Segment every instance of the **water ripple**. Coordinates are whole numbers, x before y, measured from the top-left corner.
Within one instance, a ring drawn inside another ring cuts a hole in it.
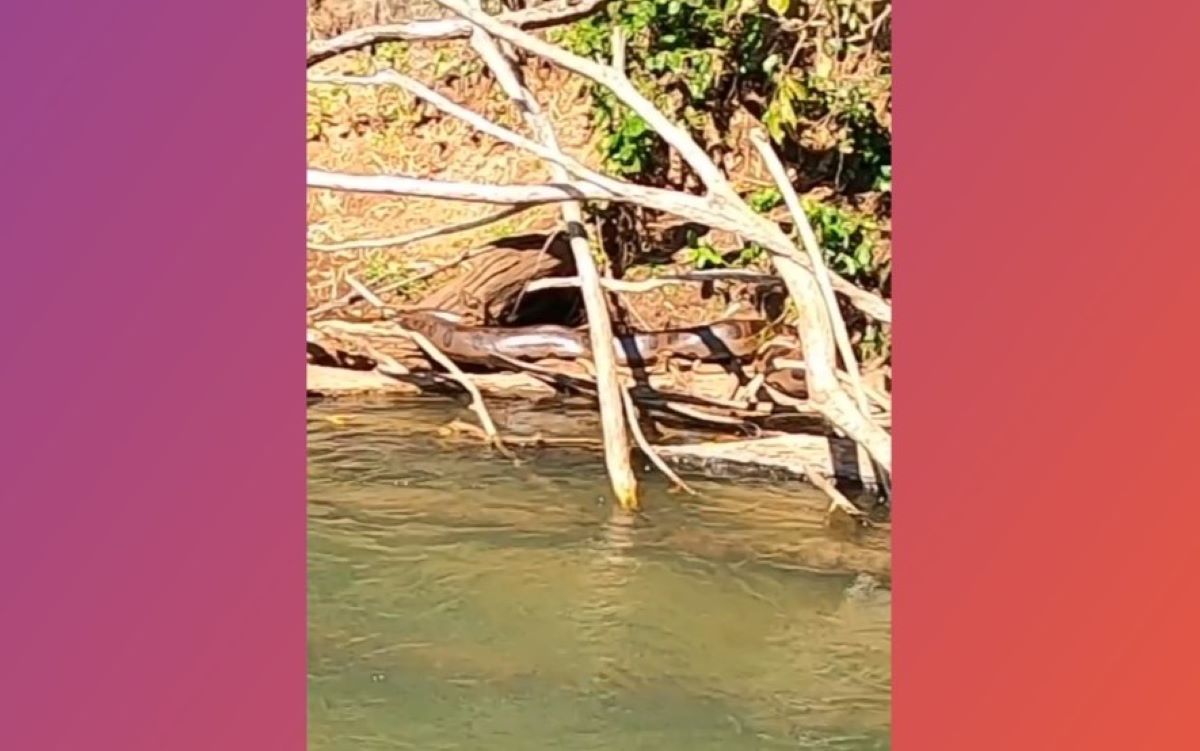
[[[519,468],[479,447],[454,448],[441,444],[433,428],[447,420],[443,404],[428,412],[317,406],[309,410],[310,747],[316,751],[371,748],[522,749],[839,749],[886,749],[890,718],[890,601],[887,539],[834,540],[822,528],[823,500],[798,487],[698,482],[699,501],[669,496],[660,478],[646,477],[647,514],[632,523],[613,516],[602,466],[593,456],[552,451]],[[552,411],[530,415],[515,410],[505,417],[531,431],[563,415]]]

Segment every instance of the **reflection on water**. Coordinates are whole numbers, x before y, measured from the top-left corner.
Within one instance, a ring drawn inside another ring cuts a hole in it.
[[[314,751],[368,751],[372,749],[679,749],[888,749],[890,682],[890,593],[853,572],[856,566],[885,575],[886,540],[830,541],[820,526],[822,502],[802,489],[700,482],[701,500],[672,495],[654,477],[646,477],[646,515],[631,522],[611,512],[601,463],[587,454],[552,453],[518,468],[478,447],[444,447],[426,426],[445,421],[447,413],[343,406],[310,407],[309,462],[309,744]],[[831,563],[845,573],[813,573],[820,563]]]

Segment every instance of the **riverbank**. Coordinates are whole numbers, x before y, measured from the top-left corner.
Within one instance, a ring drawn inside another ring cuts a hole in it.
[[[740,437],[727,427],[683,420],[669,427],[652,422],[655,433],[654,457],[683,475],[730,481],[769,481],[786,485],[798,482],[824,489],[831,482],[864,516],[846,518],[844,509],[827,508],[830,523],[875,526],[891,519],[888,507],[878,505],[879,486],[871,463],[854,442],[819,430],[807,433],[763,431],[753,438]],[[472,376],[473,382],[488,401],[490,415],[506,448],[521,451],[554,447],[602,454],[601,432],[594,402],[586,397],[570,397],[528,374],[499,373]],[[456,441],[483,446],[488,442],[476,416],[458,415],[470,401],[456,380],[430,370],[399,378],[375,372],[308,365],[307,372],[309,403],[345,404],[350,410],[367,404],[403,412],[433,404],[451,405],[436,425],[424,428]],[[512,415],[542,415],[531,433],[528,420],[519,421],[518,430],[512,431]]]
[[[498,213],[490,206],[408,195],[398,197],[309,190],[309,333],[308,392],[325,398],[380,393],[396,399],[432,394],[462,394],[463,380],[399,333],[368,328],[386,324],[380,308],[424,307],[451,311],[473,325],[580,324],[582,309],[577,292],[559,285],[574,273],[565,244],[551,234],[561,223],[554,206]],[[311,168],[355,174],[394,173],[438,180],[497,184],[534,182],[552,177],[544,162],[486,137],[394,88],[346,86],[329,75],[364,75],[394,67],[436,84],[441,93],[502,125],[520,129],[520,115],[461,41],[414,44],[389,43],[350,52],[310,67],[308,160]],[[642,450],[680,467],[726,476],[753,474],[779,478],[837,479],[874,489],[874,476],[856,450],[845,451],[816,414],[796,365],[780,366],[763,360],[731,367],[667,366],[648,373],[635,370],[623,376],[631,390],[630,418],[655,434],[651,442],[664,450]],[[679,223],[633,229],[596,219],[595,238],[602,239],[604,262],[621,284],[639,286],[636,294],[613,295],[614,315],[620,331],[660,331],[706,324],[733,316],[775,321],[785,313],[778,283],[674,280],[742,245],[737,237]],[[539,61],[527,61],[522,72],[532,91],[551,117],[565,153],[592,168],[601,168],[594,102],[580,78]],[[478,388],[483,401],[519,399],[534,402],[595,392],[587,367],[564,360],[471,374],[469,388]],[[353,1],[310,7],[310,32],[323,38],[364,24]],[[886,425],[891,402],[885,397],[859,406],[873,420]],[[680,443],[677,433],[704,428],[706,441]],[[411,16],[443,15],[434,9],[409,5]],[[772,354],[800,361],[796,349]],[[488,422],[477,399],[479,425]],[[730,173],[734,183],[748,175]],[[551,285],[534,292],[537,281]],[[769,271],[763,258],[756,270]]]

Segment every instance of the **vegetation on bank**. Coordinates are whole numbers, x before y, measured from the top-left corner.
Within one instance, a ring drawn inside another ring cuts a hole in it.
[[[620,27],[626,41],[624,69],[631,81],[665,111],[675,113],[710,154],[720,156],[755,210],[783,215],[781,196],[768,180],[755,181],[747,164],[746,124],[762,123],[803,192],[811,197],[804,202],[832,269],[864,288],[890,297],[891,121],[890,1],[868,0],[614,0],[601,12],[554,33],[555,41],[579,54],[607,62],[613,60],[613,28]],[[592,87],[596,125],[602,133],[601,147],[607,170],[633,181],[665,187],[687,188],[692,180],[669,155],[666,144],[644,121],[601,87]],[[762,259],[762,249],[752,247],[726,255],[704,242],[693,242],[689,258],[700,268],[752,264]],[[887,340],[879,329],[861,321],[859,345],[865,356],[886,356]]]

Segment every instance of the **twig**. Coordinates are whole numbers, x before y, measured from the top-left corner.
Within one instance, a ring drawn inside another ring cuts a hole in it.
[[[473,27],[463,19],[451,18],[434,20],[421,20],[398,24],[378,25],[359,28],[328,39],[310,42],[307,46],[307,67],[349,51],[388,41],[436,41],[468,38]],[[592,13],[604,6],[609,0],[583,0],[574,4],[567,3],[553,6],[542,6],[502,14],[497,17],[505,22],[523,28],[536,29],[571,23]]]
[[[601,278],[601,285],[610,292],[637,294],[649,292],[665,287],[691,283],[704,283],[717,280],[741,281],[746,283],[783,284],[778,277],[750,272],[741,273],[734,271],[697,271],[633,281],[608,278]],[[525,288],[526,293],[550,289],[579,287],[579,280],[577,276],[568,277],[550,277],[531,281]]]
[[[740,234],[772,251],[776,265],[800,311],[801,324],[797,327],[803,345],[813,401],[830,422],[860,443],[883,468],[891,470],[891,436],[874,422],[842,388],[835,375],[835,360],[830,342],[832,325],[821,304],[822,294],[815,280],[811,260],[801,253],[776,224],[756,215],[733,190],[719,168],[688,133],[665,116],[620,73],[564,50],[501,22],[457,0],[436,0],[438,4],[451,10],[493,35],[605,86],[636,113],[682,156],[708,189],[705,202],[716,224],[719,218],[741,228]],[[886,306],[889,319],[891,306]]]
[[[447,370],[448,374],[466,390],[472,399],[471,408],[475,413],[484,431],[495,448],[508,458],[513,456],[504,443],[484,403],[482,395],[474,382],[452,361],[443,353],[426,337],[418,332],[411,331],[396,323],[395,328],[412,341],[433,360]],[[370,290],[351,276],[347,276],[346,281],[363,299],[384,312],[391,313],[387,305]]]
[[[623,388],[621,392],[628,423],[635,440],[641,450],[655,467],[677,486],[690,495],[698,495],[686,482],[684,482],[678,475],[661,457],[646,437],[640,426],[638,419],[637,409],[628,390]]]
[[[451,260],[444,262],[416,275],[398,280],[381,286],[375,291],[377,295],[389,293],[418,282],[423,281],[451,268],[471,258],[491,250],[490,245],[466,250]],[[309,319],[314,319],[331,311],[364,299],[353,290],[348,293],[312,309],[308,313]]]
[[[555,147],[532,140],[498,124],[448,98],[419,81],[392,69],[386,69],[367,76],[333,75],[310,75],[307,80],[310,84],[350,86],[395,86],[401,88],[438,109],[469,124],[476,129],[501,141],[525,150],[562,168],[579,179],[605,187],[612,191],[620,191],[623,184],[619,181],[598,173]]]
[[[398,248],[410,244],[430,239],[468,231],[492,224],[532,208],[528,205],[515,205],[481,217],[463,222],[435,227],[431,227],[389,238],[354,240],[328,244],[315,243],[311,242],[307,243],[308,250],[319,252],[336,252],[390,248]]]
[[[441,5],[461,15],[486,32],[602,84],[647,121],[684,158],[708,188],[708,195],[696,196],[626,184],[586,170],[559,151],[548,128],[531,98],[515,98],[526,105],[526,119],[542,141],[539,145],[492,124],[487,132],[543,157],[554,167],[553,184],[520,186],[489,186],[373,176],[345,176],[309,170],[309,184],[315,187],[428,196],[490,203],[555,202],[571,204],[582,200],[625,201],[668,212],[733,232],[770,250],[776,266],[800,312],[798,330],[803,348],[813,403],[834,426],[856,440],[887,470],[891,462],[891,436],[859,408],[859,403],[844,390],[837,376],[833,328],[811,259],[795,245],[776,223],[755,214],[729,185],[721,171],[685,130],[669,121],[618,72],[550,45],[456,0],[436,0]],[[840,277],[832,276],[831,284],[861,310],[886,323],[891,321],[891,306],[876,295],[861,290]],[[584,273],[591,265],[580,266],[586,289],[592,286]],[[580,179],[571,182],[565,178],[567,171]]]
[[[554,242],[558,238],[559,232],[547,233],[545,240],[536,257],[534,262],[535,264],[541,260]],[[512,305],[513,310],[519,309],[528,291],[528,283],[526,283],[519,291]],[[530,273],[526,278],[533,275]]]
[[[369,344],[364,343],[364,348],[368,355],[377,362],[376,369],[385,375],[394,376],[410,375],[410,370],[389,355],[381,351]]]
[[[622,27],[614,24],[612,29],[611,38],[612,60],[612,69],[617,73],[623,77],[627,77],[627,38]]]
[[[306,176],[308,187],[391,195],[414,195],[440,199],[503,205],[556,203],[574,201],[613,201],[631,203],[730,231],[761,244],[777,256],[806,268],[810,265],[808,258],[798,253],[777,225],[738,206],[740,198],[715,199],[619,181],[596,172],[561,152],[536,143],[461,106],[407,76],[388,70],[364,77],[322,76],[310,79],[317,83],[334,83],[400,86],[440,109],[461,119],[485,133],[560,166],[579,179],[573,181],[557,178],[551,184],[493,185],[465,182],[453,182],[394,175],[354,175],[309,169]],[[832,275],[834,287],[861,311],[882,322],[891,322],[891,305],[878,296],[861,289],[840,276]]]
[[[490,34],[578,74],[604,85],[612,90],[668,143],[680,153],[709,189],[715,192],[731,194],[736,197],[722,173],[689,134],[669,119],[648,99],[629,83],[623,72],[570,53],[504,22],[458,0],[435,0],[442,6],[464,18]]]
[[[832,482],[811,465],[806,465],[803,469],[806,479],[814,486],[822,491],[829,497],[831,504],[831,510],[835,508],[840,510],[851,516],[856,517],[862,516],[862,511],[840,492]]]
[[[753,399],[765,383],[766,376],[765,372],[759,372],[754,375],[748,383],[738,387],[733,395],[735,399],[741,398],[747,401]]]
[[[862,383],[863,390],[868,399],[884,412],[890,414],[892,410],[892,401],[890,396]],[[775,358],[772,362],[776,367],[804,371],[806,367],[805,361],[789,358]],[[849,384],[850,378],[846,373],[839,371],[837,375],[839,379]]]

